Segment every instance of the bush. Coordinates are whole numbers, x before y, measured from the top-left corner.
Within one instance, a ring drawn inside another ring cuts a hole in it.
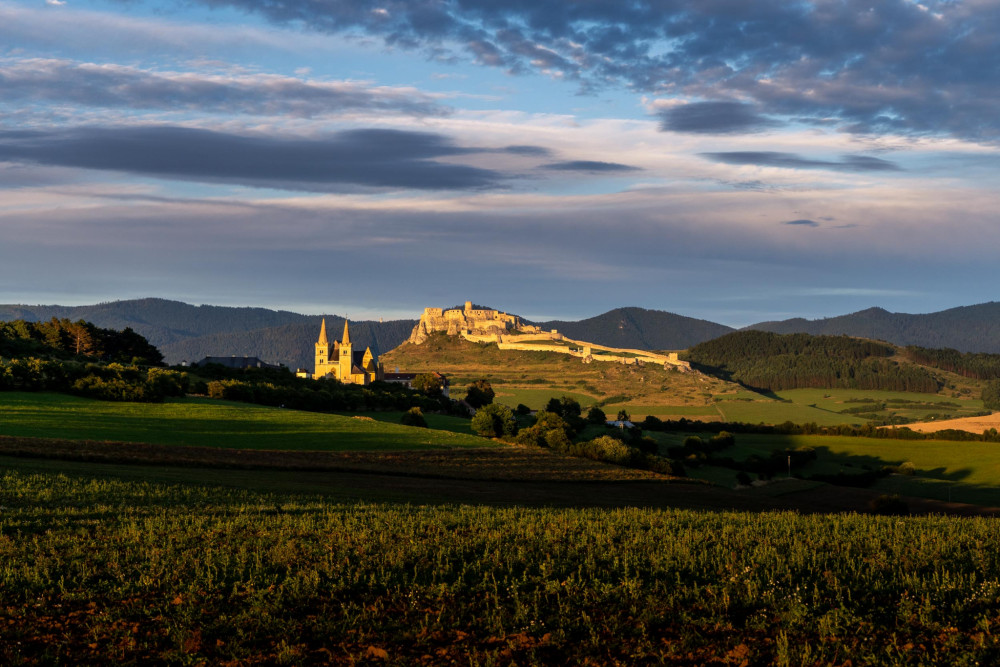
[[[882,494],[872,500],[868,505],[873,513],[884,515],[907,515],[910,513],[908,504],[897,495]]]
[[[499,437],[513,434],[517,428],[513,413],[506,405],[493,403],[480,408],[472,419],[471,426],[474,433],[486,437]]]
[[[401,424],[409,426],[427,428],[427,423],[419,407],[413,407],[403,413],[400,419]]]
[[[516,414],[520,416],[525,416],[530,415],[531,409],[523,403],[519,403],[515,409]]]
[[[740,471],[736,476],[736,481],[738,485],[743,486],[752,486],[752,481],[748,473],[744,471]]]

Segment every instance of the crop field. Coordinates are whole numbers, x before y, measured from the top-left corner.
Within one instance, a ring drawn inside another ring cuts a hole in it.
[[[197,486],[6,471],[0,478],[0,635],[0,662],[11,665],[44,663],[441,664],[801,664],[985,665],[1000,659],[1000,532],[995,519],[916,518],[638,509],[608,510],[351,503],[314,496],[274,494]]]
[[[463,423],[468,430],[468,422],[428,414],[430,424],[452,430],[423,429],[378,421],[370,417],[321,414],[208,399],[188,398],[170,400],[162,404],[112,403],[59,394],[41,393],[0,392],[0,435],[88,440],[109,440],[160,444],[257,449],[308,450],[370,450],[417,449],[431,447],[481,447],[491,445],[490,441],[473,436],[467,429],[464,434],[453,432]],[[399,413],[387,413],[378,417],[398,421]]]

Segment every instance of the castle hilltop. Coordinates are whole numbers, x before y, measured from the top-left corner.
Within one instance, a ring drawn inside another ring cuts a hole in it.
[[[688,362],[679,360],[677,352],[662,354],[644,350],[615,348],[567,338],[556,330],[542,331],[539,327],[526,323],[517,316],[490,309],[475,309],[468,300],[463,309],[426,308],[407,342],[418,345],[424,343],[432,333],[441,332],[476,343],[495,343],[500,350],[554,352],[580,358],[583,363],[606,362],[641,365],[647,363],[657,364],[683,371],[691,370]]]
[[[440,331],[452,336],[496,336],[516,330],[526,333],[540,333],[537,327],[526,325],[519,317],[491,309],[474,309],[472,303],[467,301],[463,309],[426,308],[421,316],[408,341],[415,344],[422,344],[431,333]]]
[[[350,338],[348,323],[345,319],[342,341],[334,341],[331,351],[327,335],[324,317],[322,321],[319,337],[315,347],[315,371],[313,378],[333,377],[343,383],[367,385],[376,380],[384,380],[384,368],[368,346],[364,352],[354,350]]]

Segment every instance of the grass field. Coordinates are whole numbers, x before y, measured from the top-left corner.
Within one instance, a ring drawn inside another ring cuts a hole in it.
[[[807,423],[814,422],[823,426],[830,426],[851,423],[863,424],[868,421],[853,415],[844,415],[798,403],[789,403],[773,400],[764,401],[719,401],[716,405],[724,421],[733,422],[776,424],[788,421],[796,423]]]
[[[1000,652],[1000,532],[994,519],[913,518],[639,509],[614,510],[354,503],[320,497],[6,470],[0,476],[1,663],[6,664],[527,664],[994,665]]]
[[[1000,445],[992,443],[929,440],[923,441],[812,435],[797,436],[737,434],[735,446],[724,451],[721,455],[740,461],[754,455],[766,457],[773,451],[799,447],[811,447],[817,451],[817,460],[792,469],[793,476],[804,477],[816,474],[857,474],[907,462],[913,463],[916,469],[914,476],[896,475],[879,481],[871,488],[892,493],[1000,507]],[[729,469],[692,468],[687,471],[693,477],[732,486],[737,472]],[[673,435],[661,441],[677,444],[683,436]]]
[[[371,418],[313,413],[214,400],[193,398],[175,399],[159,404],[119,403],[98,401],[59,394],[0,392],[0,435],[96,440],[108,440],[162,444],[253,449],[312,450],[381,450],[489,446],[491,441],[471,435],[466,420],[428,415],[431,425],[449,430],[413,428]],[[379,418],[398,422],[400,413],[380,413]],[[453,432],[465,426],[465,434]]]

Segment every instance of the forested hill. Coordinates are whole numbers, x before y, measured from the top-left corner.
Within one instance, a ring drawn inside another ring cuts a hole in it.
[[[89,321],[100,327],[120,330],[129,327],[162,351],[167,363],[173,364],[184,360],[195,361],[206,356],[256,356],[271,363],[283,363],[291,368],[303,366],[312,367],[313,344],[317,339],[322,316],[248,307],[198,306],[162,299],[149,298],[80,306],[46,306],[0,305],[0,321],[24,320],[47,321],[52,318]],[[394,348],[408,337],[416,320],[380,322],[351,321],[352,340],[359,346],[373,345],[383,352]],[[337,315],[326,315],[330,338],[340,338],[344,319]]]
[[[142,335],[154,345],[161,347],[165,344],[208,334],[243,331],[310,321],[311,317],[287,311],[276,311],[262,308],[210,306],[196,306],[176,301],[152,298],[118,301],[84,306],[46,306],[0,305],[0,320],[12,320],[47,321],[53,317],[88,321],[98,326],[116,329],[130,328]]]
[[[680,350],[734,331],[731,327],[703,320],[686,317],[669,312],[632,307],[625,307],[612,310],[600,315],[580,321],[552,321],[535,323],[544,330],[556,329],[570,338],[614,347],[653,350]]]
[[[844,335],[884,340],[899,346],[914,345],[929,348],[951,348],[964,352],[1000,353],[1000,303],[991,302],[977,305],[959,307],[928,314],[893,313],[880,308],[873,308],[842,316],[817,320],[795,319],[759,323],[746,328],[777,333],[807,333],[815,335]]]
[[[884,343],[841,336],[814,336],[806,334],[779,334],[757,331],[741,331],[692,347],[685,357],[706,372],[757,390],[773,391],[798,388],[842,388],[924,392],[936,393],[940,387],[940,382],[929,369],[916,364],[892,359],[899,352],[894,346]]]
[[[309,316],[307,322],[246,331],[211,334],[166,344],[159,347],[170,364],[184,360],[195,361],[209,355],[220,355],[255,356],[273,363],[282,363],[292,369],[301,368],[313,369],[314,364],[314,345],[318,337],[321,318],[317,316]],[[351,339],[356,349],[364,350],[368,345],[378,354],[392,350],[408,338],[415,324],[413,320],[398,320],[383,322],[353,321],[349,322]],[[340,339],[343,329],[344,318],[337,316],[326,316],[329,340]]]

